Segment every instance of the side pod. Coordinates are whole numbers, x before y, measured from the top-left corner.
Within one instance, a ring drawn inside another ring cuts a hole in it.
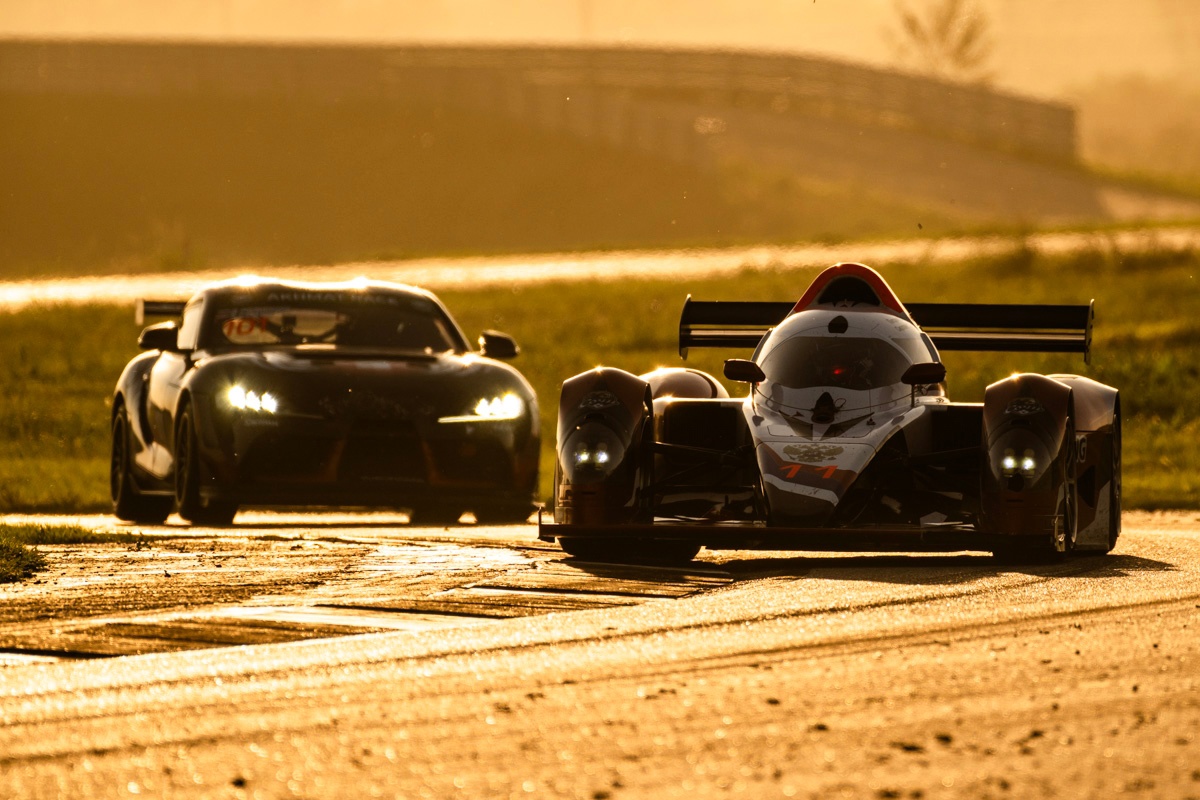
[[[982,438],[983,445],[981,477],[981,527],[986,532],[1012,537],[1014,545],[1060,552],[1074,545],[1076,518],[1074,400],[1070,385],[1038,374],[1019,374],[988,386],[985,393]]]
[[[651,478],[653,451],[653,415],[650,383],[620,369],[601,367],[569,379],[563,383],[560,398],[557,433],[557,454],[554,485],[554,520],[560,524],[617,524],[651,521],[650,499],[642,489]]]

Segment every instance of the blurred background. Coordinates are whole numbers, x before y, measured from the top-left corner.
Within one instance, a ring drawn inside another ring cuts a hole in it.
[[[1200,214],[1200,9],[1192,0],[856,0],[852,3],[823,0],[429,0],[420,3],[352,0],[4,0],[0,16],[0,277],[158,271],[472,254],[924,237],[1195,220]]]

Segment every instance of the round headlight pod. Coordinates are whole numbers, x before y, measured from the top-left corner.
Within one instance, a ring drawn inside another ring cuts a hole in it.
[[[573,482],[587,483],[602,480],[621,466],[626,454],[626,447],[617,434],[605,425],[593,423],[585,424],[570,434],[560,452],[560,457],[563,469],[571,478]]]
[[[1038,482],[1055,461],[1052,450],[1033,433],[1019,428],[1003,436],[990,447],[989,459],[991,474],[997,479],[1009,480],[1020,477],[1024,481],[1022,485],[1029,487]]]

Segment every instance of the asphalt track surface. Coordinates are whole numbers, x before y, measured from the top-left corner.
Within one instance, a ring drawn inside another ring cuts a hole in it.
[[[51,570],[0,591],[0,797],[660,797],[1200,797],[1200,515],[1133,513],[1114,554],[1015,568],[974,552],[944,555],[705,552],[684,570],[581,563],[534,539],[534,526],[412,528],[391,517],[243,515],[232,529],[147,528],[144,542],[47,548]],[[111,528],[112,520],[95,516],[82,523]]]

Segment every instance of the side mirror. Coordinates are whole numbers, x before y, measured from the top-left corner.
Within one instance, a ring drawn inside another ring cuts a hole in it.
[[[495,331],[484,331],[479,338],[480,349],[483,356],[499,360],[507,360],[515,358],[519,355],[520,350],[513,338],[505,334]]]
[[[727,378],[734,381],[750,383],[758,383],[764,381],[766,377],[761,367],[753,361],[742,359],[729,359],[724,362],[723,374]]]
[[[139,336],[138,343],[139,348],[143,350],[157,350],[169,352],[178,352],[177,335],[177,325],[173,320],[146,327]]]
[[[937,362],[926,362],[911,365],[901,377],[901,383],[911,386],[941,383],[945,380],[946,372],[944,364]]]

